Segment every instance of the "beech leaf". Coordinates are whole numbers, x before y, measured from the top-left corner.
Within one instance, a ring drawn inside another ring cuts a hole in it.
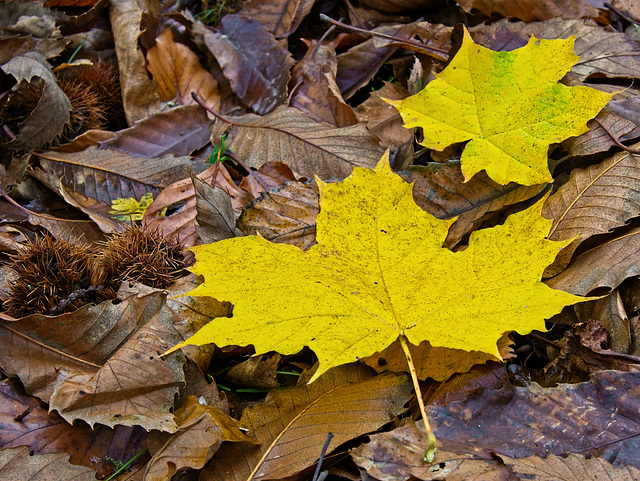
[[[501,359],[496,343],[504,332],[515,330],[523,334],[544,329],[544,320],[569,305],[586,299],[549,288],[540,281],[543,270],[569,241],[555,242],[545,239],[552,222],[540,216],[542,202],[508,218],[504,225],[472,233],[468,249],[455,253],[442,247],[452,220],[439,220],[419,208],[413,200],[412,186],[391,171],[386,154],[373,171],[356,167],[351,175],[341,183],[328,184],[318,180],[321,211],[317,219],[317,243],[305,252],[292,245],[274,244],[258,236],[242,237],[194,247],[197,262],[190,270],[204,277],[204,283],[188,294],[194,296],[209,296],[235,303],[233,318],[215,319],[172,351],[188,344],[255,345],[256,355],[274,350],[283,354],[297,353],[303,346],[309,346],[318,356],[320,365],[312,381],[328,369],[381,351],[401,335],[416,346],[426,339],[434,346],[486,352]]]
[[[452,144],[470,140],[461,156],[462,170],[466,181],[481,170],[485,170],[490,178],[501,185],[511,182],[529,185],[553,181],[547,166],[548,145],[587,132],[586,122],[597,114],[611,98],[610,94],[586,87],[567,87],[557,82],[580,60],[573,52],[574,36],[564,40],[542,40],[532,35],[526,46],[510,52],[495,52],[474,43],[469,33],[465,30],[461,48],[447,67],[422,91],[401,101],[388,101],[400,111],[407,128],[422,127],[424,138],[421,144],[428,148],[440,151]]]

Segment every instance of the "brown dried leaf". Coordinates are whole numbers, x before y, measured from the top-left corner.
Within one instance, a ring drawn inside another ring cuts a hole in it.
[[[279,387],[280,385],[276,378],[276,371],[281,359],[281,355],[277,353],[267,354],[268,355],[254,356],[232,367],[225,375],[225,380],[238,386],[269,389]]]
[[[609,345],[612,350],[624,354],[629,354],[632,343],[632,339],[629,320],[618,289],[616,289],[610,294],[602,298],[596,300],[584,302],[573,306],[575,312],[579,322],[585,323],[593,320],[597,320],[602,324],[609,334]]]
[[[316,217],[319,211],[317,183],[288,182],[283,188],[276,191],[266,192],[249,207],[244,210],[237,222],[237,227],[246,235],[260,235],[272,242],[288,243],[305,250],[315,244],[316,224]]]
[[[613,289],[620,285],[627,278],[640,275],[640,228],[635,228],[615,238],[582,253],[572,260],[568,267],[555,277],[545,280],[546,284],[553,288],[580,295],[584,295],[599,287],[606,287]]]
[[[459,481],[468,480],[499,481],[510,481],[514,479],[509,470],[503,464],[494,460],[474,459],[470,454],[459,454],[438,450],[435,464],[426,464],[422,459],[427,441],[427,437],[422,424],[418,425],[410,418],[406,418],[400,426],[391,431],[370,436],[370,441],[350,450],[350,454],[355,463],[375,479],[381,481],[406,481],[410,479]]]
[[[232,200],[228,192],[216,186],[213,187],[204,181],[192,175],[192,181],[195,191],[196,208],[197,212],[196,217],[197,225],[196,230],[200,239],[204,243],[208,243],[215,242],[219,240],[242,236],[242,234],[236,227],[236,222],[237,214],[234,210],[232,204]]]
[[[170,323],[174,313],[165,305],[163,292],[156,291],[142,297],[130,296],[117,304],[107,301],[92,307],[86,306],[72,313],[55,317],[39,315],[33,315],[12,322],[4,321],[0,327],[0,365],[5,372],[18,375],[28,392],[51,404],[68,422],[81,418],[91,425],[97,422],[108,426],[123,425],[139,425],[148,429],[175,430],[170,412],[174,397],[184,379],[182,367],[184,360],[180,357],[159,358],[161,354],[181,338]]]
[[[287,84],[290,77],[289,70],[293,65],[293,61],[288,51],[279,44],[265,26],[257,20],[238,15],[227,15],[222,18],[220,32],[207,31],[203,37],[207,47],[217,60],[237,96],[248,106],[258,114],[266,114],[285,101]]]
[[[640,459],[637,455],[640,442],[640,423],[636,414],[640,408],[640,372],[601,371],[592,375],[590,381],[578,384],[563,384],[553,388],[542,388],[534,383],[527,387],[515,387],[510,384],[499,390],[488,390],[442,407],[427,406],[427,412],[442,450],[475,454],[486,459],[491,457],[491,452],[516,458],[532,456],[563,455],[571,453],[590,453],[625,464],[640,468]]]
[[[133,197],[139,199],[148,192],[158,196],[161,189],[178,180],[188,177],[190,169],[198,173],[206,170],[207,164],[195,162],[189,157],[166,156],[159,158],[140,158],[117,152],[90,147],[80,152],[72,153],[49,151],[38,155],[42,168],[52,175],[60,179],[63,185],[70,190],[99,201],[109,206],[117,198]]]
[[[94,430],[84,423],[69,424],[55,412],[49,413],[47,404],[26,394],[16,379],[6,379],[0,382],[0,449],[25,445],[29,446],[29,451],[35,454],[56,453],[63,452],[71,454],[69,461],[73,464],[86,466],[94,470],[99,477],[108,476],[115,471],[114,464],[105,457],[119,459],[130,459],[146,447],[147,433],[143,428],[135,427],[117,426],[113,429],[101,425]],[[19,421],[15,420],[17,416],[25,416]]]
[[[198,202],[193,178],[185,178],[166,187],[157,197],[146,211],[144,220],[153,229],[158,228],[164,235],[177,234],[180,241],[184,246],[191,246],[195,244],[196,228],[196,221],[198,213]],[[212,166],[203,172],[194,177],[208,185],[213,182],[216,175],[215,185],[231,195],[231,204],[235,210],[240,210],[245,203],[250,201],[250,196],[244,191],[236,187],[223,163],[220,167]],[[181,206],[176,212],[168,216],[157,216],[162,210],[173,205]]]
[[[508,0],[463,0],[458,2],[466,12],[476,9],[489,17],[496,13],[503,17],[514,17],[527,22],[538,20],[544,20],[558,17],[566,19],[593,18],[602,23],[607,24],[607,19],[601,10],[596,8],[584,0],[526,0],[515,3]]]
[[[259,197],[264,192],[282,188],[287,182],[297,180],[289,167],[282,162],[269,162],[262,165],[257,171],[253,170],[249,170],[249,175],[243,178],[239,186],[242,189],[250,193],[255,198]]]
[[[55,139],[69,121],[71,108],[71,103],[65,94],[60,88],[48,62],[42,54],[35,52],[30,52],[23,55],[16,56],[0,67],[5,73],[13,75],[18,82],[13,89],[19,89],[22,81],[31,82],[35,76],[43,81],[43,91],[36,107],[21,127],[14,140],[6,144],[13,150],[32,150],[48,143]]]
[[[135,0],[112,0],[109,4],[109,16],[119,68],[123,102],[127,122],[130,126],[162,110],[162,105],[155,80],[150,78],[147,72],[145,56],[139,46],[139,39],[142,29],[141,22],[144,11]]]
[[[308,14],[317,0],[249,0],[243,3],[243,9],[240,14],[247,17],[253,18],[259,21],[278,39],[285,38],[295,31],[302,21]]]
[[[156,80],[160,99],[164,101],[174,100],[181,105],[195,104],[192,93],[197,94],[204,104],[214,110],[218,110],[220,102],[220,95],[217,82],[211,74],[202,67],[196,54],[185,45],[174,42],[172,30],[168,28],[156,38],[156,45],[147,52],[148,69]]]
[[[175,412],[175,421],[179,428],[174,434],[158,433],[151,433],[149,437],[149,447],[154,454],[147,466],[144,477],[145,481],[163,481],[171,479],[176,472],[187,468],[201,469],[219,448],[223,441],[245,442],[256,443],[253,439],[247,436],[240,431],[238,422],[230,417],[219,408],[200,404],[196,396],[189,396],[182,407]]]
[[[627,466],[619,464],[613,465],[601,457],[587,457],[583,455],[570,454],[566,457],[550,456],[544,458],[533,456],[525,458],[515,459],[502,455],[500,457],[520,479],[534,479],[542,481],[552,481],[556,480],[569,481],[640,481],[640,470],[632,466]]]
[[[0,478],[15,481],[95,481],[94,471],[85,467],[70,465],[67,460],[69,454],[63,453],[37,455],[31,456],[26,446],[0,450]]]
[[[285,163],[297,174],[310,178],[315,174],[324,180],[334,177],[343,178],[350,174],[354,166],[373,168],[377,163],[383,152],[374,136],[369,133],[363,123],[341,129],[325,123],[314,122],[296,108],[279,107],[272,113],[262,117],[252,114],[227,119],[231,124],[226,147],[231,149],[251,167],[258,168],[265,163],[271,161]]]
[[[554,221],[548,239],[559,241],[578,237],[573,243],[561,251],[554,264],[545,270],[545,276],[549,277],[561,271],[568,263],[575,249],[585,240],[593,235],[610,232],[615,228],[625,225],[628,220],[640,214],[640,157],[627,152],[620,152],[602,162],[583,169],[574,169],[568,181],[546,200],[542,212],[543,216]],[[634,144],[636,149],[640,144]]]
[[[340,127],[344,127],[357,124],[358,120],[352,108],[345,103],[335,80],[337,69],[337,61],[335,49],[332,44],[318,45],[314,39],[309,45],[306,55],[297,63],[292,72],[292,77],[290,83],[293,95],[289,102],[290,106],[298,108],[311,118],[319,122],[325,122]]]
[[[311,384],[307,384],[311,374],[303,374],[295,388],[270,391],[265,401],[245,410],[240,423],[251,430],[249,435],[262,443],[256,446],[233,444],[224,444],[203,473],[203,479],[222,479],[236,481],[250,479],[281,479],[295,474],[316,462],[329,431],[335,434],[328,448],[328,453],[341,444],[362,434],[375,430],[405,410],[404,405],[410,398],[411,386],[406,375],[383,374],[372,378],[369,369],[360,364],[348,364],[332,369]]]
[[[559,383],[574,383],[586,381],[593,372],[605,370],[615,370],[619,371],[640,370],[640,358],[621,354],[603,348],[608,342],[608,334],[605,328],[597,320],[574,325],[570,331],[565,332],[563,339],[555,341],[563,346],[553,361],[545,366],[539,378],[542,385],[549,386]]]
[[[210,141],[209,120],[204,109],[193,104],[176,108],[166,112],[159,113],[139,122],[132,127],[118,132],[114,137],[100,143],[99,149],[115,150],[136,157],[161,157],[172,154],[178,156],[186,156],[203,147]]]

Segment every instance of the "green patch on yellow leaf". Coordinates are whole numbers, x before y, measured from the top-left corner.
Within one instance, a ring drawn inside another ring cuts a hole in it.
[[[543,40],[532,37],[526,46],[510,52],[495,52],[474,43],[466,29],[461,48],[449,64],[427,87],[417,94],[400,101],[386,100],[398,109],[407,128],[421,127],[424,135],[423,146],[440,151],[454,143],[468,141],[461,158],[462,171],[466,181],[482,169],[497,183],[506,184],[512,181],[525,185],[530,185],[552,181],[547,165],[548,145],[587,132],[586,122],[597,114],[611,98],[610,94],[586,87],[568,87],[557,82],[580,60],[573,52],[574,36],[564,40]]]
[[[413,200],[412,186],[391,171],[386,154],[374,170],[355,167],[351,175],[341,183],[325,183],[318,180],[321,211],[317,218],[317,243],[306,252],[290,245],[272,243],[256,236],[229,239],[193,248],[197,261],[191,270],[204,277],[204,283],[187,294],[193,296],[209,296],[234,303],[233,318],[216,318],[172,351],[188,344],[254,345],[258,355],[272,350],[285,354],[295,353],[307,345],[318,355],[319,367],[313,379],[332,367],[354,361],[382,350],[403,334],[414,346],[425,340],[436,346],[485,352],[500,358],[496,343],[504,332],[515,330],[523,334],[545,329],[544,321],[566,306],[586,299],[549,288],[540,281],[542,273],[568,241],[558,242],[546,240],[552,222],[540,216],[542,201],[522,212],[510,216],[504,225],[472,233],[468,249],[455,253],[442,247],[452,220],[439,220],[419,208]]]

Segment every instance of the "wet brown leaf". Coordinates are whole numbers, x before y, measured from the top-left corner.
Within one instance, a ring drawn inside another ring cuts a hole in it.
[[[210,141],[209,120],[204,109],[194,105],[187,105],[165,112],[159,113],[139,122],[132,127],[119,132],[111,139],[100,142],[99,149],[115,150],[132,156],[145,158],[154,157],[161,157],[172,154],[178,156],[186,156],[203,147]]]
[[[258,168],[268,161],[283,162],[299,175],[312,178],[314,174],[325,180],[333,177],[344,178],[350,173],[354,166],[373,168],[383,153],[376,138],[368,132],[363,124],[340,128],[324,123],[314,122],[296,108],[280,107],[270,114],[263,117],[251,114],[238,117],[230,117],[226,120],[232,123],[226,145],[251,167]]]
[[[201,101],[211,109],[218,110],[220,102],[220,95],[217,82],[211,74],[202,67],[196,54],[185,45],[175,42],[171,29],[167,29],[156,38],[156,45],[150,49],[147,55],[148,69],[156,80],[161,101],[174,101],[181,105],[190,105],[195,103],[191,93],[197,94]]]
[[[441,407],[427,407],[427,412],[442,450],[476,454],[486,459],[490,459],[490,451],[516,458],[532,456],[563,455],[571,453],[589,453],[639,468],[638,448],[640,427],[636,413],[639,408],[640,399],[638,395],[640,372],[601,371],[592,375],[590,381],[578,384],[564,384],[554,388],[542,388],[534,383],[527,387],[516,387],[509,385],[499,390],[487,390],[479,395]]]
[[[422,425],[418,425],[409,417],[400,426],[391,431],[369,436],[371,441],[349,451],[355,463],[375,479],[381,481],[406,481],[410,479],[460,481],[466,480],[509,481],[516,479],[507,467],[495,460],[475,459],[470,455],[438,451],[435,464],[423,463],[424,448],[427,444],[427,436]]]
[[[43,81],[43,91],[37,105],[8,146],[15,150],[32,150],[53,141],[62,131],[65,125],[69,122],[71,107],[70,101],[60,88],[48,62],[42,54],[34,52],[30,52],[23,55],[16,56],[0,67],[4,72],[13,76],[18,82],[13,89],[19,89],[21,80],[31,83],[35,76]]]
[[[612,293],[603,298],[574,305],[573,308],[579,321],[584,323],[592,320],[596,320],[602,324],[609,334],[609,345],[612,350],[624,354],[629,354],[632,344],[632,339],[629,320],[621,298],[619,289],[615,289]]]
[[[349,364],[332,369],[311,384],[307,384],[310,374],[303,375],[295,388],[271,391],[265,401],[245,410],[240,423],[250,429],[249,435],[262,443],[257,446],[240,445],[236,443],[223,445],[202,475],[204,480],[224,479],[236,481],[250,479],[280,479],[293,475],[317,461],[328,432],[335,433],[327,452],[341,444],[362,434],[373,431],[405,410],[404,405],[410,397],[411,386],[406,375],[383,374],[372,378],[369,369],[359,364]]]
[[[27,447],[23,446],[0,451],[0,478],[16,481],[95,481],[94,470],[79,466],[74,466],[68,463],[68,454],[63,453],[36,455],[31,456]]]
[[[617,464],[613,465],[601,457],[587,457],[583,455],[571,454],[565,457],[551,456],[543,458],[534,456],[525,458],[515,459],[502,455],[500,457],[520,479],[534,479],[542,481],[551,481],[555,480],[570,481],[635,481],[640,480],[640,470],[634,467]]]
[[[293,61],[288,51],[279,44],[263,24],[256,20],[239,15],[226,15],[221,22],[221,28],[219,32],[206,31],[204,38],[206,45],[218,62],[237,96],[248,106],[258,114],[267,114],[286,100],[286,87],[290,77],[289,70],[293,66]]]

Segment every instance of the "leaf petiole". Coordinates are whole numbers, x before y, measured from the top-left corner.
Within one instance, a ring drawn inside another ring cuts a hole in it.
[[[436,438],[430,425],[426,412],[417,374],[415,368],[408,346],[406,335],[402,334],[399,337],[400,343],[404,352],[409,368],[420,410],[428,438],[427,448],[423,456],[422,460],[429,463],[433,462],[437,450],[436,443]]]

